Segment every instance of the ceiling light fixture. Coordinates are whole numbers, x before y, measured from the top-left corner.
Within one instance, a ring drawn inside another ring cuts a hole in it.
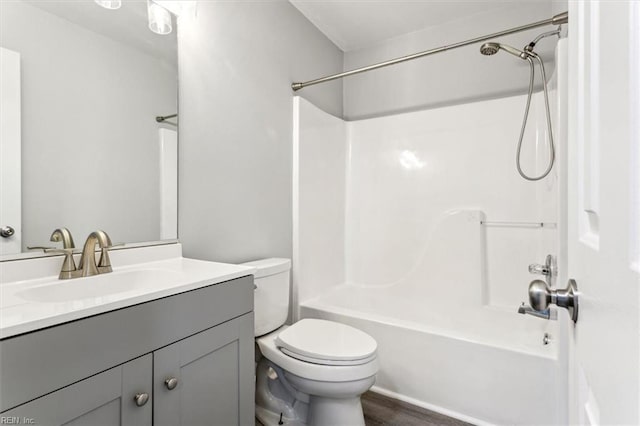
[[[164,35],[171,33],[172,29],[172,19],[171,14],[169,11],[152,0],[147,0],[148,22],[150,30],[157,34]]]
[[[196,1],[190,0],[154,0],[155,3],[161,6],[166,9],[170,12],[177,17],[191,16],[195,16]]]

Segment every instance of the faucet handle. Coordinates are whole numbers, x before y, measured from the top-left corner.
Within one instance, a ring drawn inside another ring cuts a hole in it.
[[[55,247],[41,246],[27,246],[27,249],[30,250],[42,250],[45,252],[48,250],[56,249]]]
[[[97,266],[100,273],[105,273],[112,272],[112,268],[108,251],[110,249],[116,247],[124,246],[124,243],[119,243],[113,244],[108,240],[109,245],[101,247],[101,254]]]
[[[517,311],[520,314],[526,314],[534,316],[540,318],[548,320],[557,320],[557,311],[553,309],[548,308],[544,310],[539,311],[534,309],[529,305],[525,305],[523,301]]]
[[[532,274],[549,276],[551,274],[551,270],[546,265],[536,264],[530,264],[528,268],[529,272]]]
[[[115,243],[101,248],[101,255],[97,266],[99,269],[100,273],[112,272],[112,267],[110,262],[110,258],[107,250],[117,247],[121,247],[125,246],[125,243]]]
[[[110,249],[115,248],[124,247],[126,243],[122,242],[120,242],[112,244],[105,248]]]
[[[73,273],[77,271],[77,269],[73,255],[77,251],[73,248],[44,248],[44,253],[61,253],[65,255],[62,267],[59,275],[59,279],[67,279],[74,278]]]
[[[545,277],[545,280],[550,287],[554,287],[557,275],[557,264],[556,259],[553,255],[549,254],[545,260],[545,264],[530,264],[528,269],[531,274],[542,275]]]
[[[77,249],[73,248],[61,248],[45,246],[27,246],[28,251],[29,250],[41,250],[45,253],[53,253],[70,254],[68,253],[74,254],[79,253],[81,252]]]
[[[42,248],[45,253],[61,253],[67,255],[67,254],[71,254],[78,253],[75,248],[66,248],[46,247],[42,247],[41,250]]]

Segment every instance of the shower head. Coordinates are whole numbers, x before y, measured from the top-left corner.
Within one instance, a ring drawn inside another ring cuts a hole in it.
[[[527,59],[529,53],[526,53],[510,46],[494,42],[488,42],[483,44],[480,48],[480,52],[484,55],[489,56],[496,54],[501,49],[509,53],[522,59]]]
[[[482,54],[488,56],[494,55],[495,54],[499,51],[500,47],[499,43],[491,42],[487,42],[489,43],[484,43],[480,48],[481,55]]]

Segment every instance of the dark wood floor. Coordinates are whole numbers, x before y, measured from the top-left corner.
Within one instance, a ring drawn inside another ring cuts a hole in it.
[[[361,400],[363,408],[366,426],[466,426],[470,424],[441,414],[372,392],[368,392],[363,395]],[[255,426],[262,426],[260,422],[256,419]]]
[[[362,397],[362,403],[366,426],[461,426],[470,424],[461,421],[417,406],[372,392],[367,392]]]

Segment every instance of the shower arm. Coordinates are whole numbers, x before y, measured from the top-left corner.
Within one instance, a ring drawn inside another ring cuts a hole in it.
[[[420,58],[434,54],[485,41],[495,38],[549,25],[559,25],[568,23],[568,12],[563,12],[548,19],[505,30],[495,33],[467,40],[452,44],[405,56],[340,73],[304,82],[294,82],[291,86],[294,92],[306,87],[339,79],[361,73],[370,71],[389,66]]]

